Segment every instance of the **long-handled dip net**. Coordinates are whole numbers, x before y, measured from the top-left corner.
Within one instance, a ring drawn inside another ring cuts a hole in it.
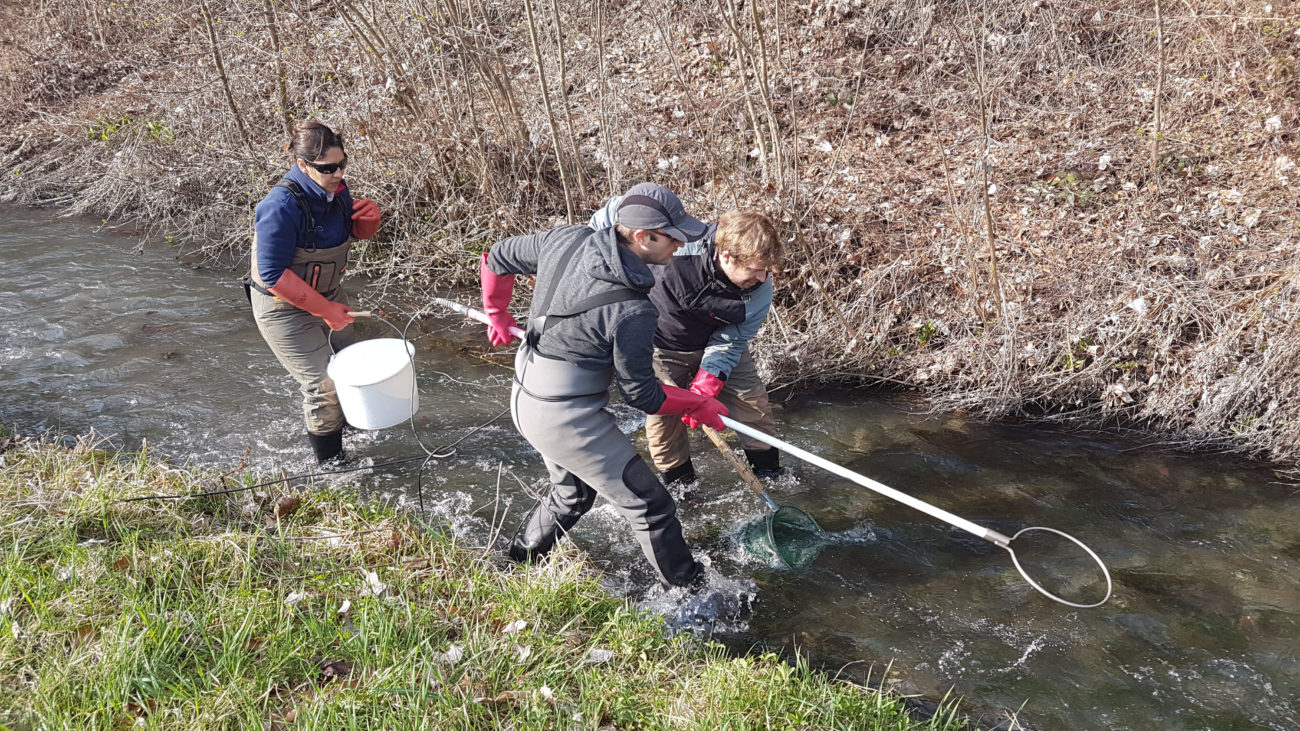
[[[1114,587],[1109,572],[1097,554],[1076,538],[1061,531],[1045,527],[1025,527],[1010,537],[962,518],[726,417],[721,417],[724,424],[734,430],[953,525],[1006,550],[1020,575],[1035,589],[1050,599],[1072,607],[1089,608],[1100,606],[1110,598]],[[744,467],[738,470],[743,477],[749,472],[748,486],[757,493],[771,512],[750,539],[766,544],[776,556],[788,566],[800,568],[810,564],[825,544],[825,534],[812,518],[798,508],[778,505],[768,496],[759,481]],[[484,323],[489,321],[485,313],[442,298],[435,298],[433,302]],[[1017,540],[1041,554],[1032,564],[1033,577],[1012,545]],[[717,433],[705,429],[734,466],[743,465]],[[522,339],[524,332],[516,327],[511,329],[512,335]],[[1104,592],[1099,600],[1087,601],[1099,593],[1104,579]],[[1058,558],[1061,547],[1074,554]],[[1070,594],[1073,600],[1061,595]]]
[[[1071,607],[1088,608],[1100,606],[1111,597],[1113,586],[1109,571],[1095,552],[1075,537],[1056,529],[1045,527],[1025,527],[1009,537],[997,531],[981,526],[726,417],[721,417],[724,424],[737,432],[775,447],[789,454],[921,511],[1001,547],[1009,553],[1016,569],[1027,583],[1048,598]],[[798,567],[811,562],[824,543],[821,530],[811,518],[796,508],[776,506],[760,487],[758,491],[772,512],[766,523],[767,539],[773,551],[789,566]],[[1033,552],[1043,552],[1050,560],[1023,561],[1012,544],[1018,541]],[[1055,558],[1063,547],[1067,552],[1063,558]],[[1099,590],[1104,582],[1104,594]]]
[[[826,543],[825,534],[813,518],[799,508],[775,503],[767,494],[762,482],[755,476],[749,466],[734,453],[724,439],[714,430],[706,426],[700,427],[751,490],[761,499],[770,512],[762,520],[747,525],[740,537],[741,544],[752,553],[773,556],[789,568],[800,569],[812,563]]]

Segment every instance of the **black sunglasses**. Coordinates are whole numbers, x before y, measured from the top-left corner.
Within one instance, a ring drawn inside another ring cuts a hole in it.
[[[337,171],[346,168],[348,160],[345,154],[344,159],[338,163],[323,164],[319,164],[304,158],[299,158],[305,163],[323,175],[329,175],[333,174]]]

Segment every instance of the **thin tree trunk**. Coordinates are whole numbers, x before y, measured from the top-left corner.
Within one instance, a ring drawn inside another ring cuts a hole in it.
[[[233,95],[229,79],[219,47],[207,0],[200,0],[202,13],[211,50],[227,101],[233,116],[241,139],[253,162],[258,163],[256,154],[253,148],[243,120]]]
[[[946,185],[950,207],[967,251],[967,267],[971,285],[972,301],[976,311],[979,316],[985,332],[989,330],[988,318],[979,296],[980,287],[978,273],[976,244],[971,235],[957,202],[951,179],[951,175],[946,150],[941,150]]]
[[[616,165],[611,137],[609,131],[608,114],[606,105],[607,79],[604,63],[604,0],[593,0],[593,7],[595,18],[595,42],[599,80],[598,84],[600,128],[607,159],[605,167],[607,175],[608,187],[607,195],[613,195],[617,192],[615,187],[616,183],[615,169]]]
[[[523,0],[534,62],[539,76],[540,89],[554,148],[566,204],[567,220],[570,225],[574,223],[574,209],[571,191],[562,154],[563,149],[550,100],[545,71],[539,45],[531,0]]]
[[[1163,37],[1163,26],[1160,0],[1155,0],[1156,37],[1158,50],[1157,84],[1154,99],[1154,130],[1151,147],[1151,170],[1153,176],[1157,174],[1159,169],[1159,150],[1162,131],[1162,101],[1165,63]]]
[[[278,26],[278,20],[274,6],[275,0],[263,0],[264,10],[266,15],[276,63],[277,89],[283,126],[287,138],[293,137],[293,129],[290,115],[286,84],[286,72],[283,60],[282,47],[279,39]]]
[[[566,55],[564,48],[564,42],[558,5],[558,0],[551,0],[551,4],[555,29],[560,80],[560,91],[562,110],[569,141],[573,156],[573,162],[576,173],[576,184],[580,195],[584,195],[587,187],[585,176],[582,169],[581,157],[577,144],[572,122],[572,116],[567,87]]]
[[[771,97],[766,50],[766,40],[759,13],[757,0],[751,0],[749,4],[757,46],[757,52],[755,60],[755,72],[767,120],[776,170],[778,197],[784,192],[784,157],[781,147],[779,127]]]
[[[984,24],[987,19],[987,3],[984,3],[980,31],[977,39],[976,68],[976,78],[981,130],[983,140],[978,169],[981,175],[982,195],[986,234],[990,259],[989,270],[993,285],[1000,320],[1005,318],[1005,309],[997,262],[997,252],[989,189],[989,151],[991,136],[989,113],[987,101],[985,47],[987,33]]]
[[[97,0],[89,0],[87,4],[92,21],[91,29],[92,31],[92,37],[97,37],[102,51],[108,51],[105,37],[103,17],[99,8]]]

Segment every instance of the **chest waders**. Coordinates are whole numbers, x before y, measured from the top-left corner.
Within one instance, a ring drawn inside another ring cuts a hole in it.
[[[519,432],[542,454],[553,489],[532,508],[512,540],[509,556],[519,562],[537,559],[551,550],[562,533],[570,530],[593,505],[597,494],[605,498],[628,521],[641,548],[663,584],[685,586],[703,576],[684,539],[671,496],[606,410],[614,368],[592,371],[543,354],[538,346],[548,328],[557,322],[615,302],[646,299],[646,295],[630,289],[618,289],[595,294],[562,311],[552,312],[549,306],[576,250],[588,239],[582,239],[564,252],[553,280],[538,288],[541,316],[530,320],[526,339],[517,352],[511,400],[512,417]]]
[[[295,246],[293,258],[287,268],[327,298],[335,292],[345,271],[350,247],[345,242],[334,247],[319,250],[316,246],[316,233],[315,222],[304,192],[297,182],[283,177],[274,187],[284,188],[293,197],[301,215],[302,223],[299,234],[300,245]],[[268,296],[274,297],[260,276],[257,264],[257,237],[254,233],[250,261],[250,272],[245,282],[246,290],[256,290]],[[351,226],[350,219],[345,215],[344,220],[350,236]]]
[[[259,274],[257,264],[257,236],[253,236],[250,272],[245,283],[257,326],[279,362],[299,384],[307,433],[318,462],[324,462],[341,454],[344,419],[333,382],[328,376],[326,370],[331,352],[329,327],[320,318],[277,297],[269,291]],[[301,187],[289,178],[282,178],[275,186],[287,189],[296,202],[302,217],[302,224],[292,260],[287,268],[331,301],[348,304],[347,296],[340,284],[350,248],[346,242],[334,247],[317,249],[315,221]],[[333,347],[340,350],[356,341],[354,328],[348,327],[332,335]]]

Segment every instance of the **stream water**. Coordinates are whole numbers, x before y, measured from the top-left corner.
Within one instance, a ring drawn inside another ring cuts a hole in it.
[[[1104,557],[1115,578],[1115,596],[1102,608],[1082,610],[1051,603],[1023,583],[1003,550],[837,477],[786,458],[790,473],[769,490],[778,502],[803,508],[829,532],[827,543],[808,567],[794,572],[746,550],[740,538],[766,511],[705,440],[695,436],[700,501],[680,508],[687,534],[723,586],[753,597],[743,620],[717,626],[715,637],[739,649],[797,650],[819,665],[873,683],[886,673],[902,691],[937,699],[950,690],[988,720],[1015,715],[1028,727],[1083,729],[1296,729],[1300,724],[1300,490],[1261,466],[1216,456],[1188,456],[1099,436],[1083,436],[1036,427],[982,424],[955,415],[925,416],[919,405],[845,391],[800,394],[775,408],[781,438],[975,522],[1009,534],[1026,525],[1045,525],[1073,533]],[[22,432],[99,433],[119,447],[151,449],[184,464],[229,467],[243,460],[264,473],[310,471],[296,389],[259,337],[234,273],[180,262],[167,247],[96,231],[93,222],[15,207],[0,207],[0,422]],[[453,441],[503,412],[509,390],[508,354],[486,356],[481,327],[439,311],[413,321],[422,407],[415,426],[349,434],[348,451],[373,462],[422,454],[419,442],[430,448]],[[455,455],[420,473],[416,466],[376,470],[361,482],[373,495],[413,501],[419,483],[426,509],[479,544],[493,536],[493,515],[508,535],[531,502],[525,492],[542,486],[543,466],[505,416],[468,436]],[[650,609],[672,615],[680,596],[651,590],[643,560],[619,518],[601,505],[575,530],[574,540],[607,574],[606,584]],[[396,325],[405,327],[412,305],[377,300],[361,279],[348,286],[365,306],[389,310]],[[616,407],[627,432],[638,428],[637,411]],[[372,321],[362,329],[369,337],[392,334]]]

